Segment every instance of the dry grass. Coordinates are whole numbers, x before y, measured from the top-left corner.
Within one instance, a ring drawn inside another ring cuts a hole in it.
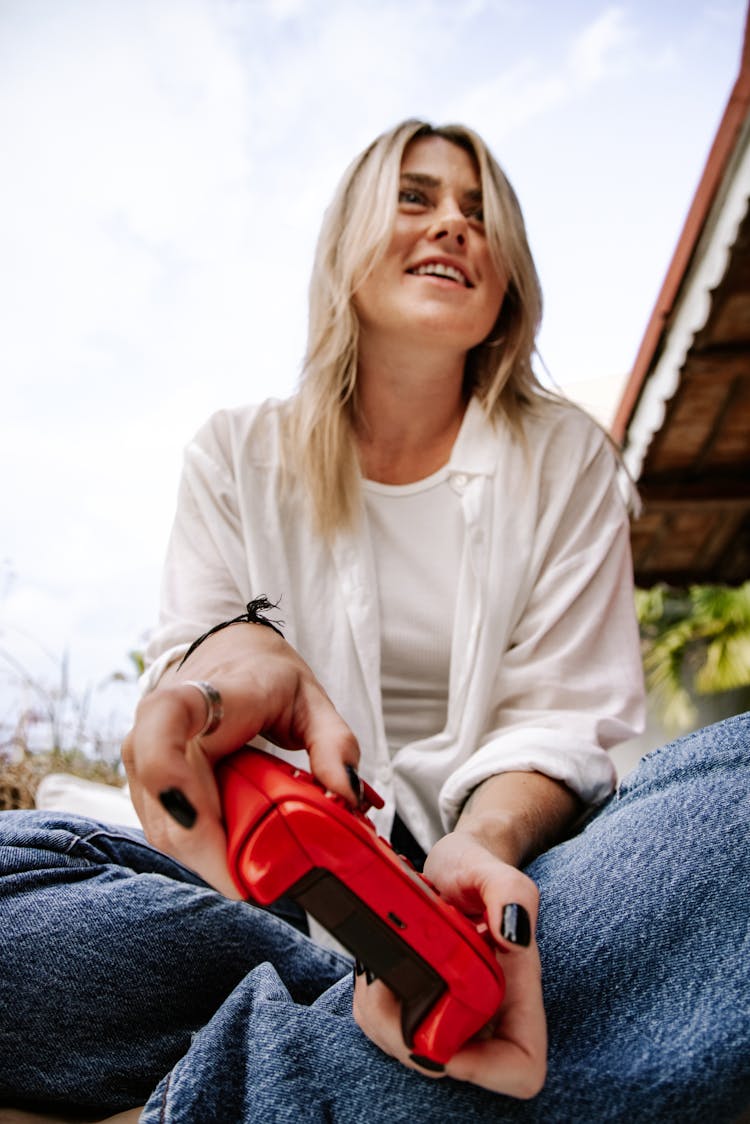
[[[78,690],[71,685],[68,653],[58,657],[42,652],[48,658],[47,671],[32,673],[16,655],[0,642],[0,810],[35,808],[36,791],[43,778],[51,773],[67,773],[90,781],[122,787],[125,781],[120,762],[120,746],[129,721],[123,708],[123,692],[134,693],[136,677],[143,671],[143,660],[139,652],[129,653],[131,669],[109,674],[96,686]]]
[[[100,759],[94,761],[78,751],[56,752],[33,752],[23,750],[10,754],[0,752],[0,810],[26,809],[35,807],[35,794],[41,780],[50,773],[69,773],[91,781],[123,787],[124,779],[117,763]]]

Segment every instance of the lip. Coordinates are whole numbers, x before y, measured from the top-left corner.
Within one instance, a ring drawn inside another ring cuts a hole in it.
[[[406,272],[411,274],[415,270],[429,265],[436,264],[447,266],[459,272],[465,278],[466,288],[475,288],[475,283],[464,265],[460,262],[454,259],[448,257],[435,255],[429,255],[415,262],[410,263],[406,268]],[[437,278],[440,280],[451,280],[449,279]]]

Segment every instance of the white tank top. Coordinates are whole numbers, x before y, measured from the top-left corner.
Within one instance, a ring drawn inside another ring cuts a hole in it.
[[[464,542],[464,524],[460,498],[450,485],[447,465],[421,481],[405,485],[389,485],[363,480],[364,501],[371,536],[377,580],[381,633],[381,689],[386,735],[392,755],[405,744],[443,730],[446,720],[451,644],[458,577]]]

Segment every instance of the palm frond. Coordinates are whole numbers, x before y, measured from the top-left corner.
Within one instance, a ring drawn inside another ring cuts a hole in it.
[[[656,702],[666,726],[675,731],[688,729],[696,722],[697,713],[691,694],[709,694],[750,685],[750,581],[739,587],[716,585],[695,585],[686,590],[675,589],[662,585],[636,592],[636,606],[641,632],[643,660],[647,685]]]

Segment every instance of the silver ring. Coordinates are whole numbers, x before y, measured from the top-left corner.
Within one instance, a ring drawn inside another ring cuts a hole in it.
[[[223,703],[219,691],[210,683],[203,681],[185,681],[186,685],[192,686],[199,690],[203,697],[206,704],[206,717],[203,727],[195,737],[199,738],[210,735],[217,729],[223,717]]]

